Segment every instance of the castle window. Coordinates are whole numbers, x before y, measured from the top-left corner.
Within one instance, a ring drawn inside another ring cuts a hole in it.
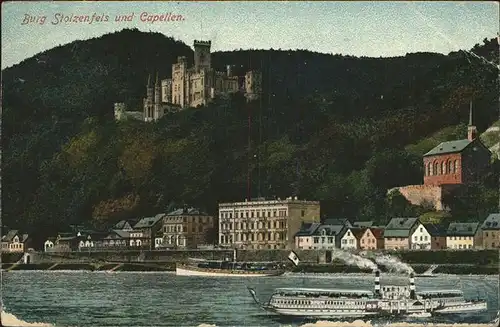
[[[432,170],[431,163],[428,163],[427,166],[427,175],[430,176],[432,175]]]
[[[443,161],[441,164],[442,174],[447,174],[447,169],[446,162]]]
[[[458,170],[458,162],[456,159],[454,162],[454,172],[457,172]]]
[[[455,172],[454,168],[453,163],[452,161],[448,161],[448,171],[449,173],[453,173]]]

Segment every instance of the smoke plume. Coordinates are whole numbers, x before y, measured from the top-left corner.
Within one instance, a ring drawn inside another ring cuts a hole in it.
[[[336,249],[332,252],[332,259],[338,259],[342,261],[350,266],[357,266],[358,268],[365,269],[378,270],[378,266],[371,260],[342,250]]]

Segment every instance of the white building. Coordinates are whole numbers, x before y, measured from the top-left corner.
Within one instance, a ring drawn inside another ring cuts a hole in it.
[[[410,248],[414,250],[430,250],[431,248],[431,236],[430,234],[425,227],[419,222],[417,222],[417,225],[413,232],[410,236]]]
[[[223,203],[219,204],[219,241],[221,246],[252,249],[278,249],[293,248],[295,245],[295,236],[305,222],[313,223],[320,221],[320,206],[319,201],[307,201],[289,197],[284,200],[270,200],[260,199],[242,202],[230,203]]]
[[[344,250],[351,249],[357,249],[358,247],[358,240],[353,230],[356,228],[348,228],[344,234],[341,238],[341,249],[346,249]]]

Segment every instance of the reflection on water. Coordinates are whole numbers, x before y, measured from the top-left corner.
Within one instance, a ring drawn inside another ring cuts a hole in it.
[[[198,326],[211,327],[236,326],[241,327],[254,326],[363,327],[383,326],[392,327],[422,327],[423,320],[389,321],[286,321],[270,316],[254,305],[246,287],[253,286],[261,299],[267,299],[275,287],[328,287],[372,289],[372,275],[292,275],[264,278],[207,278],[178,276],[168,273],[149,273],[131,272],[127,273],[59,272],[48,271],[24,272],[14,271],[3,274],[3,298],[6,312],[2,312],[2,324],[18,326],[61,326],[68,327],[113,326]],[[416,279],[416,286],[421,289],[462,288],[467,298],[488,297],[488,312],[465,316],[451,316],[433,317],[428,326],[453,326],[484,327],[495,318],[498,305],[498,276],[452,276]],[[392,280],[399,277],[386,275],[381,278],[382,284],[388,279]]]

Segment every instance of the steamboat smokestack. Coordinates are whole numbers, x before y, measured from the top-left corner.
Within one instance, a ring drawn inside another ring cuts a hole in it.
[[[375,271],[374,288],[374,292],[377,297],[380,297],[381,293],[380,292],[380,271],[378,270]]]
[[[412,273],[410,273],[410,279],[409,277],[410,283],[410,299],[416,299],[415,284],[414,274]]]

